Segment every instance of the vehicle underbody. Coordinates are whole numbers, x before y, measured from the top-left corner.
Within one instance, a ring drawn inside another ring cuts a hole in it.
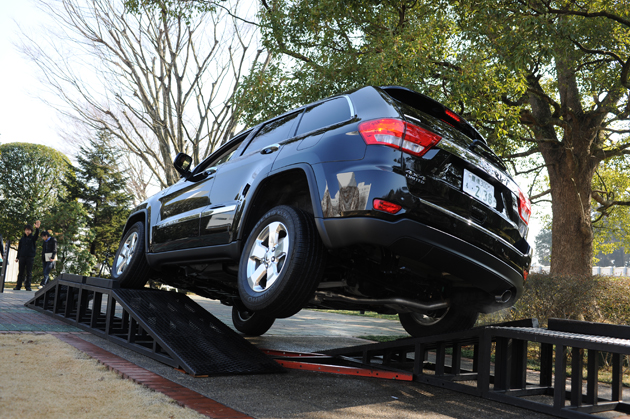
[[[382,314],[392,314],[416,312],[422,313],[446,308],[454,304],[468,306],[480,312],[489,313],[511,306],[510,300],[514,298],[514,291],[506,290],[504,294],[494,295],[471,287],[464,280],[411,259],[394,254],[390,249],[377,246],[360,245],[328,252],[323,279],[318,286],[314,296],[305,308],[359,311],[370,311]],[[208,298],[220,300],[225,305],[232,306],[239,303],[240,299],[236,283],[238,266],[228,261],[177,267],[164,267],[160,276],[154,280],[174,287],[187,290]]]

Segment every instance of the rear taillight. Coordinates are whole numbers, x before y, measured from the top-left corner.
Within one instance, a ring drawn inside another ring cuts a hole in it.
[[[531,214],[531,204],[528,198],[524,195],[522,191],[519,190],[519,204],[518,206],[519,210],[519,214],[522,220],[527,224],[528,224]]]
[[[402,209],[402,206],[391,202],[379,199],[374,199],[373,201],[373,205],[374,209],[392,214],[396,214],[398,212]]]
[[[402,149],[404,151],[417,156],[423,156],[429,149],[437,144],[441,140],[441,136],[413,124],[407,123],[407,129],[403,143]]]
[[[359,131],[367,145],[378,144],[400,149],[407,153],[417,156],[423,156],[430,148],[434,146],[441,140],[441,136],[415,125],[401,120],[386,118],[364,122],[359,125]]]

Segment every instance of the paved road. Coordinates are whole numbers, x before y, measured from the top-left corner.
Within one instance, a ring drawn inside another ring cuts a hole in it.
[[[348,337],[371,336],[408,336],[398,321],[366,317],[362,316],[343,315],[309,310],[303,310],[297,315],[287,319],[277,319],[272,327],[264,336],[305,336]],[[191,296],[194,300],[212,314],[227,325],[232,326],[231,315],[231,308],[223,305],[217,301],[195,296]]]
[[[193,378],[157,362],[92,335],[80,335],[85,339],[140,366],[194,390],[232,408],[259,419],[284,418],[306,418],[310,419],[329,418],[484,418],[544,418],[548,416],[423,384],[292,370],[285,374]],[[366,342],[355,337],[364,335],[403,334],[398,322],[309,311],[303,311],[290,319],[279,320],[265,337],[250,339],[256,345],[270,349],[314,351]],[[70,327],[22,306],[34,293],[8,290],[0,296],[0,326],[7,330],[46,330],[51,327],[62,328]],[[219,304],[195,297],[196,301],[206,307],[217,317],[230,324],[230,310]]]

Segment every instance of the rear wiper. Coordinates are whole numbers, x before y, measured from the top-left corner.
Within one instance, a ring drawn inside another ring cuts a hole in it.
[[[500,157],[493,152],[492,150],[484,141],[476,139],[469,145],[468,149],[473,152],[475,152],[475,149],[478,147],[482,149],[481,153],[478,153],[492,161],[504,171],[507,171],[507,167]]]

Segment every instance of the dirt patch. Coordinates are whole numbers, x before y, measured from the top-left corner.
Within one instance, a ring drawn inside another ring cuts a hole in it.
[[[119,418],[206,418],[193,410],[181,407],[165,395],[150,390],[121,377],[74,348],[50,335],[0,335],[0,418],[44,418],[48,419],[88,417]]]

